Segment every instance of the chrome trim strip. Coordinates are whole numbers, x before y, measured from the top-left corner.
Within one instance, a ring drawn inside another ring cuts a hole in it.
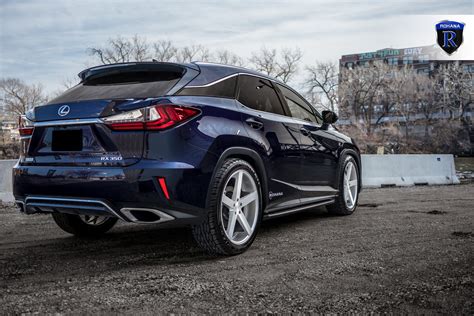
[[[100,204],[106,208],[109,212],[120,219],[124,220],[125,221],[129,221],[125,218],[119,214],[114,210],[108,204],[104,202],[99,200],[83,199],[60,198],[51,197],[39,196],[27,196],[23,205],[28,206],[28,200],[32,199],[48,201],[70,202],[91,203],[96,203]]]
[[[216,84],[227,79],[231,78],[235,76],[244,75],[251,76],[259,78],[266,80],[268,80],[275,83],[286,86],[285,84],[275,79],[261,75],[259,75],[251,73],[241,72],[237,72],[221,78],[209,83],[204,85],[186,86],[184,87],[187,88],[199,88],[208,87]]]
[[[175,219],[174,217],[170,215],[159,210],[146,208],[122,208],[120,211],[131,221],[135,223],[149,224],[152,223],[161,223],[173,220]],[[140,211],[149,212],[154,214],[160,217],[160,219],[156,221],[147,222],[138,220],[131,212],[132,211]]]
[[[335,202],[335,200],[333,197],[332,199],[322,202],[312,204],[295,208],[283,211],[269,213],[264,215],[264,218],[272,218],[286,215],[299,212],[305,210],[312,208],[323,206],[329,204],[331,204]]]
[[[100,119],[96,118],[90,118],[88,119],[81,119],[61,120],[46,121],[40,122],[35,122],[34,125],[35,127],[54,126],[74,125],[95,124],[101,124],[104,122]]]
[[[321,192],[331,192],[337,194],[338,190],[330,186],[306,186],[293,184],[289,183],[273,178],[270,179],[273,181],[278,182],[285,185],[292,187],[301,191]],[[328,196],[331,197],[333,196]]]
[[[219,79],[204,85],[198,85],[194,86],[188,85],[190,86],[185,86],[185,88],[202,88],[211,86],[219,83],[230,78],[237,76],[242,73],[236,73],[223,77]]]

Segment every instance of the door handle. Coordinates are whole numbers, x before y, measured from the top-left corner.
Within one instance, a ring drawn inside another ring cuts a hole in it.
[[[262,129],[264,125],[263,122],[260,121],[253,118],[249,118],[245,120],[246,123],[254,129],[258,130]]]
[[[306,136],[310,136],[311,134],[311,132],[309,130],[304,127],[303,126],[300,130],[303,135]]]

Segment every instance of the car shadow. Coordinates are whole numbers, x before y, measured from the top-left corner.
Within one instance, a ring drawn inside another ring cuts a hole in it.
[[[14,251],[5,251],[0,260],[5,263],[0,269],[0,275],[6,278],[33,273],[33,271],[25,270],[28,266],[35,266],[34,274],[42,270],[51,271],[53,268],[58,275],[74,275],[74,271],[82,274],[84,269],[103,272],[142,267],[178,264],[197,265],[207,261],[226,260],[222,257],[209,255],[198,247],[194,241],[190,228],[172,228],[160,229],[153,225],[132,225],[120,224],[107,234],[98,239],[86,239],[63,235],[52,238],[24,241],[15,246]],[[320,208],[304,212],[264,221],[259,232],[259,242],[265,242],[265,235],[279,231],[285,232],[288,226],[303,224],[313,221],[325,220],[332,217],[323,209]],[[12,273],[16,267],[23,272]]]

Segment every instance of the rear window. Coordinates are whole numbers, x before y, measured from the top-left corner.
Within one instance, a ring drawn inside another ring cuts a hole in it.
[[[135,98],[139,99],[166,95],[170,90],[181,78],[184,73],[169,71],[116,71],[92,76],[49,102],[48,104],[52,104],[99,99],[124,99]]]

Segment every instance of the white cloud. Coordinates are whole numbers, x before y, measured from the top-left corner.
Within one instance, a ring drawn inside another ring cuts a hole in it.
[[[128,0],[84,1],[65,0],[51,1],[22,1],[2,0],[0,4],[0,76],[19,77],[29,82],[41,82],[50,90],[55,90],[64,78],[71,77],[91,63],[86,48],[103,45],[109,37],[138,35],[145,36],[150,40],[169,39],[180,45],[191,43],[204,45],[212,49],[227,48],[242,56],[249,56],[251,51],[263,47],[300,47],[304,53],[304,62],[310,63],[316,60],[336,60],[343,54],[374,50],[390,46],[399,47],[431,44],[431,39],[416,44],[402,35],[408,32],[417,32],[408,25],[398,24],[401,15],[414,14],[460,14],[473,13],[473,2],[469,0],[442,3],[436,0],[416,1],[330,1],[274,1],[132,1]]]

